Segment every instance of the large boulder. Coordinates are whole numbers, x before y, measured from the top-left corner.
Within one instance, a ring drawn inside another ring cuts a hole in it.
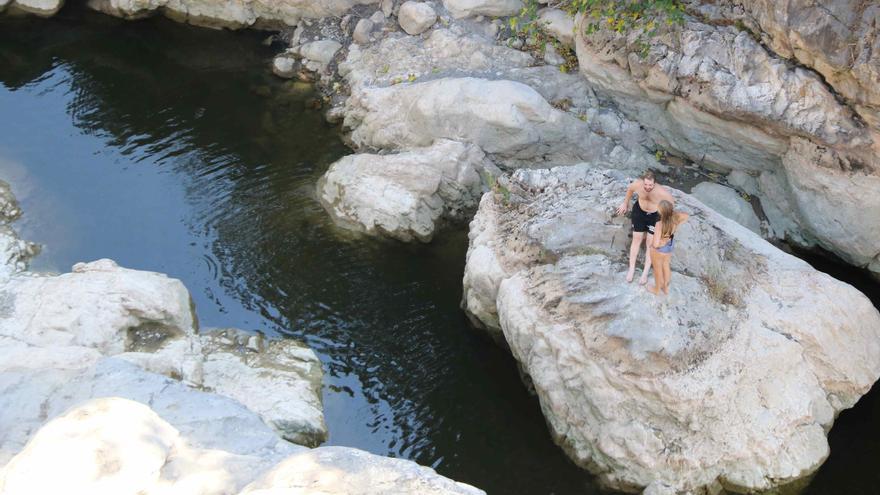
[[[369,154],[349,155],[334,163],[318,183],[318,196],[322,204],[337,224],[345,228],[373,235],[384,235],[404,241],[419,240],[429,242],[443,219],[462,219],[474,212],[482,190],[480,173],[492,166],[486,160],[485,155],[478,147],[447,140],[439,140],[431,146],[396,154],[381,155]]]
[[[506,184],[507,195],[486,194],[472,223],[464,284],[464,306],[474,320],[505,341],[533,385],[554,438],[576,463],[595,472],[610,486],[627,491],[650,487],[658,493],[713,491],[721,487],[738,492],[766,490],[814,473],[828,455],[826,435],[839,411],[855,404],[880,375],[880,315],[864,295],[772,246],[750,231],[675,190],[678,208],[692,215],[677,233],[670,296],[656,297],[635,284],[625,284],[629,221],[611,216],[629,183],[621,175],[581,165],[547,170],[518,170]]]
[[[54,15],[61,9],[64,4],[64,0],[0,0],[0,13],[8,9],[9,12],[18,13],[23,13],[32,14],[43,17],[48,17]]]
[[[292,339],[269,339],[239,330],[230,328],[207,331],[190,338],[173,341],[154,351],[144,349],[126,352],[117,357],[136,363],[147,370],[178,379],[197,389],[208,390],[237,401],[256,413],[285,439],[298,444],[314,447],[326,440],[328,432],[324,422],[321,399],[322,379],[321,363],[312,350],[305,345]]]
[[[54,276],[41,276],[25,272],[11,277],[0,289],[6,309],[0,319],[0,353],[16,357],[0,363],[0,376],[10,384],[26,382],[28,387],[16,386],[4,392],[4,400],[21,404],[45,401],[46,390],[65,391],[53,396],[53,407],[64,410],[75,401],[94,397],[100,387],[87,387],[87,383],[107,384],[97,368],[105,357],[119,357],[139,366],[118,369],[116,394],[138,400],[149,400],[155,391],[141,375],[144,370],[156,372],[181,382],[182,389],[208,389],[240,402],[257,413],[286,438],[310,446],[320,444],[327,436],[321,405],[321,366],[313,351],[292,340],[264,343],[257,337],[230,330],[223,333],[198,334],[194,312],[188,292],[181,282],[161,274],[121,268],[109,259],[77,264],[71,273]],[[45,421],[44,406],[18,409],[16,423],[32,425],[20,430],[26,432]],[[23,380],[22,367],[45,378]],[[238,341],[248,342],[253,338],[255,342],[242,350]]]
[[[72,273],[53,276],[25,272],[26,252],[0,270],[0,404],[0,495],[47,493],[93,494],[98,493],[159,495],[178,494],[226,495],[240,492],[250,483],[247,493],[378,493],[483,494],[480,490],[447,479],[410,461],[390,459],[349,448],[308,449],[282,439],[313,446],[327,439],[320,399],[322,370],[314,351],[292,340],[272,340],[231,328],[199,334],[189,294],[180,282],[161,274],[124,269],[109,260],[77,264]],[[0,221],[4,226],[21,214],[7,186],[0,182]],[[17,237],[11,228],[0,229],[0,242],[14,246]]]
[[[302,18],[320,18],[341,15],[357,5],[376,4],[379,0],[265,0],[257,1],[235,0],[212,1],[200,0],[89,0],[88,4],[90,8],[112,15],[129,19],[141,18],[160,13],[170,18],[202,26],[230,28],[295,26]]]
[[[145,404],[112,397],[84,402],[52,420],[37,432],[25,448],[0,470],[0,495],[15,495],[53,493],[92,494],[98,493],[158,495],[198,493],[204,495],[291,493],[306,494],[368,494],[381,493],[454,495],[481,495],[482,491],[437,475],[433,470],[405,460],[386,458],[351,448],[333,447],[314,449],[294,448],[283,458],[269,457],[266,452],[243,454],[198,446],[186,432],[179,430]]]
[[[846,36],[833,34],[829,25],[850,26],[859,33],[877,30],[857,20],[860,10],[837,20],[830,9],[813,5],[796,14],[798,2],[744,2],[745,6],[721,0],[696,7],[709,19],[687,17],[683,25],[664,30],[643,44],[636,33],[620,34],[603,30],[589,35],[578,29],[576,43],[581,72],[602,94],[611,97],[629,117],[642,123],[657,143],[697,162],[726,173],[736,169],[761,176],[759,196],[763,203],[786,204],[768,215],[773,236],[807,246],[821,246],[855,265],[880,273],[880,231],[867,227],[862,218],[880,216],[880,205],[872,199],[880,181],[880,130],[873,115],[871,90],[859,89],[859,78],[871,78],[862,61],[849,60],[839,72],[823,60],[833,56],[811,57],[793,46],[822,44],[837,47]],[[743,26],[743,9],[777,21],[760,21],[772,34],[759,34]],[[818,68],[794,65],[755,39],[775,40],[783,56],[796,52]],[[863,38],[844,51],[862,59],[872,57]],[[849,88],[850,102],[823,75],[833,72],[840,88]],[[809,39],[787,44],[783,40],[797,40],[802,32]],[[773,23],[785,18],[788,28]],[[801,192],[798,182],[811,183]],[[809,22],[822,18],[816,26],[808,27]],[[726,19],[725,23],[711,24],[712,20]]]
[[[532,55],[497,43],[458,24],[434,30],[424,37],[392,35],[369,46],[353,46],[338,69],[350,85],[351,94],[344,109],[355,143],[361,146],[389,150],[406,150],[414,146],[425,147],[439,137],[477,144],[499,165],[509,167],[540,166],[547,163],[558,164],[576,163],[588,155],[598,159],[605,156],[608,166],[636,172],[647,167],[662,168],[654,156],[655,145],[643,129],[611,106],[602,105],[586,81],[578,75],[560,72],[556,67],[537,65]],[[358,129],[365,120],[381,126],[410,132],[415,139],[379,139],[370,128]],[[502,127],[495,134],[510,135],[529,144],[522,149],[513,141],[508,147],[493,141],[482,124],[487,118],[496,120],[491,127]],[[426,128],[412,117],[421,117],[410,110],[423,92],[428,96],[420,104],[438,107],[424,109],[432,127]],[[556,124],[542,125],[538,119],[542,117],[556,119]]]
[[[405,149],[428,146],[436,139],[441,138],[476,144],[487,153],[511,166],[541,160],[553,163],[571,163],[581,160],[596,160],[627,170],[640,170],[654,162],[644,150],[624,147],[615,140],[593,133],[589,125],[569,113],[553,107],[542,95],[526,84],[508,80],[493,80],[469,77],[458,77],[384,87],[365,87],[352,94],[346,105],[345,125],[352,129],[351,138],[356,146],[392,149]]]
[[[455,18],[461,18],[482,15],[497,17],[514,15],[518,13],[523,6],[522,0],[443,0],[443,4]]]
[[[692,188],[691,194],[696,198],[719,213],[760,235],[761,231],[761,224],[751,204],[739,195],[735,190],[717,183],[703,182]]]

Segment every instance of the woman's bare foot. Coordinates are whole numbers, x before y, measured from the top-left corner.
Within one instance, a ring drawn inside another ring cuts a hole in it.
[[[649,286],[645,285],[646,290],[647,290],[653,294],[657,295],[660,293],[659,292],[658,288],[654,285],[653,284]]]
[[[627,274],[626,281],[627,283],[631,283],[634,277],[634,268],[632,269],[630,269]]]
[[[669,289],[668,285],[666,286],[664,286],[663,289],[664,294],[669,295]]]
[[[639,282],[640,285],[644,285],[646,284],[648,280],[648,276],[647,272],[643,272],[642,276],[640,277]]]

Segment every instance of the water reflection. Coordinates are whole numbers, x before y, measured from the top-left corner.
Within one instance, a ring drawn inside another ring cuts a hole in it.
[[[466,237],[464,227],[446,232],[431,246],[410,246],[392,242],[351,240],[339,235],[313,197],[314,183],[330,162],[347,151],[317,113],[304,111],[302,88],[274,79],[266,70],[271,53],[257,33],[217,33],[156,21],[127,23],[68,9],[56,20],[4,20],[0,33],[0,157],[24,165],[33,194],[24,199],[26,236],[46,243],[50,249],[37,265],[62,270],[78,260],[111,257],[126,266],[162,271],[183,280],[192,291],[204,325],[231,325],[305,339],[321,356],[327,370],[325,400],[331,442],[413,459],[494,493],[591,493],[590,477],[572,465],[551,441],[537,405],[525,392],[509,355],[470,330],[459,308]]]
[[[339,235],[313,197],[314,183],[331,161],[347,152],[318,114],[304,111],[302,88],[270,77],[266,69],[271,54],[260,34],[218,32],[189,28],[162,21],[126,22],[67,8],[59,18],[48,20],[3,20],[0,28],[0,174],[13,182],[24,206],[23,235],[48,244],[38,266],[65,271],[73,262],[110,256],[126,266],[165,272],[183,280],[192,291],[204,325],[228,325],[305,339],[320,355],[326,367],[325,409],[331,434],[329,442],[409,458],[493,493],[578,494],[597,492],[586,474],[574,467],[551,441],[536,402],[527,396],[508,354],[470,331],[459,307],[466,237],[464,228],[446,232],[430,247],[366,240],[351,242]],[[880,391],[874,391],[841,417],[831,433],[832,455],[809,489],[809,493],[873,493],[878,480]],[[862,290],[877,296],[876,284],[866,282]],[[852,273],[834,274],[849,281]]]

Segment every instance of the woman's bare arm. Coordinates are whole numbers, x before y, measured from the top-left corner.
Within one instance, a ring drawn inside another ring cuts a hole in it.
[[[684,223],[688,220],[690,215],[688,213],[684,212],[676,212],[676,226],[680,225]]]
[[[655,225],[654,233],[652,243],[652,247],[659,248],[662,235],[663,224],[662,221],[658,221]]]

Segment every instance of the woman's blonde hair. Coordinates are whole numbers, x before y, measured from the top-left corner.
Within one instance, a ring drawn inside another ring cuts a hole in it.
[[[672,203],[666,200],[661,200],[658,206],[658,210],[660,213],[660,218],[662,225],[661,238],[667,238],[672,236],[675,230],[674,219],[674,211]]]

